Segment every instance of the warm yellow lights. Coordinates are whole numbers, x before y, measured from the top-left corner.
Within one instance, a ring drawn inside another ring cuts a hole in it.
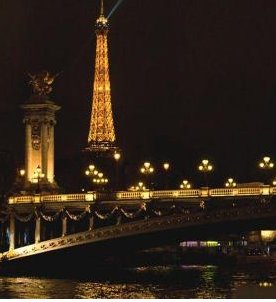
[[[89,148],[99,150],[107,150],[113,145],[116,139],[113,118],[111,99],[111,94],[109,72],[108,45],[108,20],[102,12],[96,22],[96,50],[95,67],[93,93],[92,110],[89,133],[88,138]]]
[[[140,167],[140,172],[143,174],[152,174],[154,171],[154,169],[150,162],[145,162],[141,168]]]
[[[213,169],[213,165],[208,161],[210,160],[204,159],[198,167],[198,170],[202,172],[211,172]]]
[[[259,286],[262,287],[271,287],[274,285],[270,282],[264,281],[266,282],[259,282]]]
[[[20,169],[19,173],[21,177],[25,176],[26,171],[24,169]]]
[[[33,183],[38,183],[39,185],[40,180],[44,178],[45,176],[44,172],[43,174],[42,171],[42,170],[40,166],[38,165],[35,171],[34,172]]]
[[[116,160],[118,162],[120,160],[121,156],[121,154],[117,152],[115,152],[114,155],[115,162]]]
[[[143,191],[147,190],[146,187],[143,182],[139,181],[141,182],[138,182],[138,184],[134,186],[132,186],[128,189],[131,191]]]
[[[267,156],[263,157],[263,158],[259,164],[259,167],[262,169],[272,169],[274,167],[274,163],[272,162],[270,157]]]
[[[95,165],[89,165],[89,170],[92,171],[95,169]]]
[[[191,189],[191,185],[188,180],[183,180],[181,184],[180,183],[180,188],[183,189]]]
[[[103,173],[98,171],[95,166],[96,165],[89,165],[88,169],[85,171],[85,175],[87,176],[91,176],[92,178],[92,182],[97,185],[103,185],[108,183],[109,182],[108,178],[105,178]]]
[[[164,164],[163,162],[163,167],[165,171],[168,171],[170,167],[170,164],[166,162]]]
[[[228,178],[228,179],[225,184],[225,187],[230,187],[228,188],[232,187],[230,188],[235,187],[237,186],[237,185],[233,178]]]

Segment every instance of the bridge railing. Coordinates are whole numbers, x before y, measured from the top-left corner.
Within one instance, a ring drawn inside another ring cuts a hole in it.
[[[276,195],[276,187],[264,186],[257,186],[259,187],[223,188],[207,188],[178,190],[138,191],[122,191],[111,193],[90,192],[82,194],[68,194],[46,195],[15,196],[11,196],[9,199],[9,204],[27,203],[60,202],[91,202],[99,200],[126,200],[149,199],[164,199],[168,198],[177,199],[185,199],[218,197],[251,196]]]
[[[78,202],[91,201],[95,201],[97,198],[97,193],[95,192],[88,192],[90,193],[82,194],[67,194],[47,195],[39,195],[19,196],[13,196],[9,198],[9,204],[26,203],[33,203],[54,202]]]

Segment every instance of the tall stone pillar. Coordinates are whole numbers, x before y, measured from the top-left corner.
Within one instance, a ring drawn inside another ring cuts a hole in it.
[[[58,187],[54,179],[54,127],[56,123],[55,114],[60,108],[60,106],[56,105],[48,96],[52,89],[50,85],[53,83],[55,77],[50,76],[49,72],[43,72],[35,76],[31,76],[34,95],[20,107],[24,110],[25,138],[25,165],[26,175],[25,188],[27,192],[34,191],[34,188],[39,187],[40,193],[53,193],[57,191]]]

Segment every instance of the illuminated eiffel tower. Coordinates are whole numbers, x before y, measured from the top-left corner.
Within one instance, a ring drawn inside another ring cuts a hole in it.
[[[92,109],[90,127],[88,138],[88,146],[86,150],[94,153],[108,153],[113,152],[118,149],[116,146],[116,139],[113,118],[111,99],[111,88],[109,74],[108,45],[108,39],[107,37],[109,29],[108,19],[104,15],[103,0],[101,0],[101,9],[99,18],[96,21],[95,28],[96,38],[96,51],[95,68],[93,92]]]

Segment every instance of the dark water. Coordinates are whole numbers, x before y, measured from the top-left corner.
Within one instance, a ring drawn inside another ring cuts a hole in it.
[[[236,266],[232,267],[204,265],[205,266],[187,266],[183,265],[173,266],[140,267],[135,269],[115,270],[111,268],[104,272],[94,272],[92,267],[90,277],[83,278],[79,277],[54,277],[34,277],[26,276],[14,277],[0,276],[0,298],[276,298],[276,264],[266,263],[268,264],[254,264],[243,266]]]

